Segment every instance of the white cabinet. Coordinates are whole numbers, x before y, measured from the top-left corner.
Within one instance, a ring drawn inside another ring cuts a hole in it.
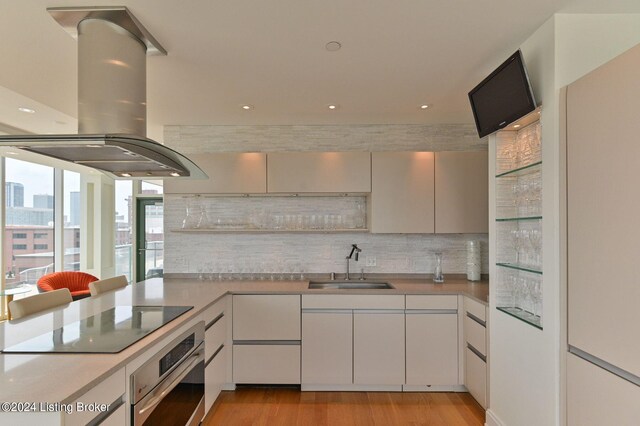
[[[371,233],[434,233],[434,152],[374,152],[372,156],[371,221]]]
[[[355,310],[353,320],[353,367],[354,383],[365,385],[403,385],[405,377],[405,338],[404,315],[402,311],[397,312],[393,311],[388,312],[378,311],[362,312]]]
[[[465,378],[464,383],[469,392],[484,409],[488,406],[488,392],[487,365],[488,351],[486,313],[486,306],[465,296],[464,301],[464,348]]]
[[[488,151],[476,151],[472,152],[435,152],[435,233],[487,233],[489,221],[488,216],[488,182],[489,178],[488,169]]]
[[[605,425],[628,426],[637,425],[640,418],[640,387],[633,384],[611,373],[572,354],[567,354],[567,426],[600,426]]]
[[[640,286],[638,280],[638,242],[640,238],[640,229],[637,225],[640,200],[637,193],[640,123],[638,119],[640,84],[638,73],[640,66],[640,46],[636,46],[568,86],[566,111],[567,119],[567,266],[568,306],[568,341],[570,345],[640,377],[640,325],[638,305],[640,298]]]
[[[406,384],[413,386],[442,386],[453,387],[459,385],[458,330],[458,297],[454,295],[406,295]]]
[[[367,193],[371,191],[371,157],[369,152],[289,152],[287,153],[269,153],[267,159],[268,193]]]
[[[482,359],[480,355],[467,346],[465,350],[465,385],[470,393],[483,408],[487,408],[487,372],[486,361]]]
[[[404,331],[404,313],[405,299],[403,295],[302,295],[303,312],[302,361],[303,381],[303,390],[342,390],[381,389],[392,390],[388,387],[393,385],[395,390],[401,390],[405,374],[404,351],[405,340]]]
[[[352,327],[353,319],[351,310],[333,310],[319,311],[302,313],[302,383],[313,385],[343,385],[353,383],[353,332]]]
[[[192,158],[201,169],[208,175],[208,179],[191,179],[185,178],[164,180],[164,193],[169,194],[225,194],[266,193],[266,153],[214,153],[212,154],[201,154],[193,155]]]
[[[270,384],[300,384],[301,295],[233,295],[233,383]]]
[[[236,384],[300,384],[300,344],[280,344],[276,345],[262,344],[235,344],[233,350],[233,379]]]
[[[99,411],[91,410],[80,410],[75,408],[80,404],[86,405],[93,404],[112,404],[108,409],[114,411],[108,416],[115,415],[114,420],[124,420],[116,411],[119,407],[112,403],[117,400],[123,401],[126,388],[126,377],[125,368],[122,368],[95,386],[72,403],[74,410],[69,414],[63,413],[63,424],[68,426],[81,425],[85,425],[106,414]]]
[[[233,295],[233,340],[300,340],[301,333],[300,328],[300,295]]]
[[[205,323],[205,413],[209,411],[219,394],[223,386],[227,381],[227,330],[228,326],[227,321],[227,309],[228,297],[225,297],[215,303],[206,310],[203,316]]]
[[[227,347],[223,345],[212,355],[205,367],[205,413],[207,413],[211,408],[219,395],[226,380],[226,369]]]

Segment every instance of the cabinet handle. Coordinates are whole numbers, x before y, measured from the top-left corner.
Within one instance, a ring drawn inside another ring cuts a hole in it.
[[[215,318],[205,327],[205,331],[207,330],[217,323],[220,319],[224,317],[224,312],[223,312],[220,314]]]
[[[470,318],[472,320],[476,322],[482,326],[486,328],[486,321],[481,320],[481,319],[474,315],[469,312],[466,312],[466,316]]]
[[[467,343],[467,348],[482,360],[482,361],[486,363],[486,356],[484,355],[478,350],[471,345],[472,344]]]

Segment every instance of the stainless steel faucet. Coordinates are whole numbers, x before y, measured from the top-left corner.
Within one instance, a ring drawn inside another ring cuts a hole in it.
[[[345,280],[350,280],[350,261],[354,256],[354,252],[355,254],[355,261],[359,261],[359,255],[362,251],[356,244],[352,244],[352,248],[350,253],[349,254],[346,258],[346,275]]]

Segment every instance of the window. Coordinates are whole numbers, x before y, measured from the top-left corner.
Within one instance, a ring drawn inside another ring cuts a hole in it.
[[[63,200],[64,232],[63,236],[64,248],[64,255],[63,270],[80,270],[80,216],[81,212],[80,201],[80,174],[78,173],[65,170],[63,174]]]
[[[33,249],[36,250],[44,250],[48,249],[48,244],[34,244]]]
[[[141,195],[158,195],[163,194],[163,180],[145,180],[141,182]]]
[[[53,247],[54,229],[54,167],[18,160],[13,158],[5,158],[5,228],[4,233],[5,239],[11,238],[14,233],[26,234],[27,243],[38,234],[44,235],[39,240],[39,244],[28,245],[24,244],[13,244],[3,252],[5,267],[5,285],[21,282],[35,284],[42,275],[53,272],[54,266],[54,250],[44,251],[37,246]]]
[[[13,239],[25,239],[27,238],[27,234],[25,233],[13,233]]]
[[[132,262],[133,258],[132,245],[133,239],[132,230],[134,201],[133,194],[133,182],[129,180],[117,180],[115,183],[115,206],[116,210],[115,223],[115,257],[116,261],[115,270],[115,276],[122,275],[127,276],[128,281],[132,282]]]
[[[34,239],[44,239],[49,237],[49,234],[47,233],[34,233],[33,236]],[[14,238],[16,238],[15,235],[14,233]]]

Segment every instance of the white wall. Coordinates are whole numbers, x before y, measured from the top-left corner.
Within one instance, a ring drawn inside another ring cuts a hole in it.
[[[537,330],[496,310],[493,290],[490,302],[490,405],[487,415],[487,425],[532,425],[539,426],[564,424],[564,356],[566,349],[566,323],[565,290],[561,273],[561,250],[560,237],[564,231],[561,226],[561,190],[560,179],[562,155],[560,141],[560,89],[590,71],[640,42],[640,15],[573,15],[563,14],[552,17],[521,45],[522,50],[536,97],[542,105],[543,213],[544,298],[543,331]],[[495,138],[490,138],[490,158],[495,158]],[[495,247],[494,232],[490,228],[490,247]],[[495,265],[495,253],[490,249],[490,265]],[[490,206],[490,217],[495,218],[495,204]],[[489,272],[495,274],[495,266]]]

